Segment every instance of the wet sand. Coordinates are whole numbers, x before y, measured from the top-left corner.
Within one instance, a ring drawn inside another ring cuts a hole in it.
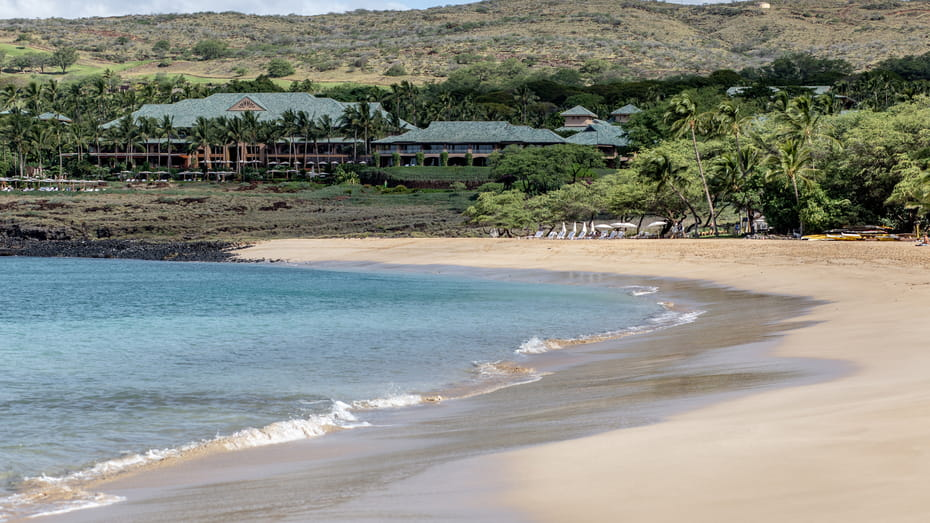
[[[559,521],[783,520],[919,521],[930,512],[924,486],[930,474],[930,383],[926,376],[930,327],[922,319],[930,294],[930,251],[907,244],[722,241],[620,241],[438,240],[281,240],[252,247],[243,256],[316,264],[329,261],[585,271],[665,278],[697,279],[739,289],[812,299],[772,297],[683,282],[665,282],[663,289],[707,308],[709,316],[696,323],[642,337],[580,347],[584,357],[555,353],[540,365],[563,369],[543,380],[464,401],[382,413],[379,427],[342,433],[310,441],[207,457],[100,486],[100,490],[125,496],[129,501],[105,508],[71,513],[48,521],[412,520]]]

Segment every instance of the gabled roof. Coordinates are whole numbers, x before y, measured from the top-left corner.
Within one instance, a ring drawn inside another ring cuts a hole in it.
[[[628,104],[610,113],[612,115],[630,115],[642,112],[643,111],[633,104]]]
[[[373,142],[377,144],[410,143],[429,144],[454,144],[458,143],[477,144],[498,144],[503,143],[532,144],[554,144],[565,143],[564,139],[547,129],[537,129],[526,126],[519,126],[501,121],[434,121],[425,129],[418,129],[407,132],[401,135],[389,137]]]
[[[569,143],[583,145],[602,146],[625,147],[629,145],[629,139],[627,134],[622,127],[612,125],[602,121],[596,121],[574,135],[565,139]]]
[[[259,121],[271,121],[280,119],[286,110],[304,111],[315,121],[326,114],[335,121],[342,116],[346,108],[357,104],[340,102],[329,98],[315,97],[306,93],[219,93],[200,99],[187,99],[171,104],[146,104],[130,115],[136,120],[145,117],[161,120],[165,116],[172,118],[174,126],[180,128],[192,128],[197,118],[237,117],[246,112],[253,112]],[[380,112],[388,116],[379,103],[371,103],[372,112]],[[102,125],[106,128],[116,125],[118,119]],[[413,128],[410,124],[403,122],[406,128]]]
[[[576,106],[561,113],[560,112],[560,116],[587,116],[596,117],[597,115],[589,110],[580,105],[576,105]]]
[[[585,125],[565,126],[555,129],[555,132],[560,133],[577,133],[586,130],[589,125],[594,124],[612,125],[611,123],[603,120],[597,119],[593,119],[590,124]]]

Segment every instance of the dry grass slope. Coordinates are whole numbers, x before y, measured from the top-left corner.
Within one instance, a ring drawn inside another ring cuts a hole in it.
[[[32,46],[50,48],[59,41],[79,48],[84,59],[115,63],[147,59],[155,62],[127,69],[121,74],[190,73],[203,76],[232,77],[236,68],[245,68],[248,77],[261,73],[270,58],[285,55],[298,66],[294,78],[309,77],[319,81],[352,80],[388,84],[405,78],[382,76],[393,63],[402,63],[412,80],[423,81],[443,76],[460,62],[482,58],[530,60],[538,66],[576,67],[591,59],[605,59],[623,66],[630,76],[657,77],[682,73],[705,73],[718,69],[760,65],[788,51],[808,51],[822,57],[843,58],[860,69],[888,57],[925,53],[930,45],[930,2],[923,0],[769,0],[770,9],[762,9],[758,2],[690,6],[638,0],[590,0],[582,3],[559,0],[489,0],[471,4],[410,11],[361,11],[317,16],[255,16],[230,13],[137,16],[85,19],[8,20],[0,22],[0,41],[10,42],[24,33],[32,36]],[[206,62],[196,61],[189,50],[202,39],[224,40],[234,52],[230,57]],[[153,44],[165,38],[172,46],[166,54],[153,52]]]

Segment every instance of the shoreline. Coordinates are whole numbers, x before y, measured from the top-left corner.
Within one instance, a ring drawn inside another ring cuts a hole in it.
[[[930,256],[909,244],[860,242],[833,243],[688,240],[623,242],[616,244],[506,240],[438,240],[313,242],[285,241],[260,244],[247,251],[250,256],[309,261],[324,259],[451,263],[475,266],[607,270],[630,275],[695,279],[757,292],[810,297],[823,302],[796,319],[810,324],[785,334],[774,349],[777,356],[840,360],[855,366],[855,373],[823,383],[757,393],[678,415],[660,423],[496,455],[445,468],[444,479],[465,478],[469,467],[499,472],[482,478],[484,487],[505,492],[496,501],[534,521],[606,520],[651,521],[787,520],[922,521],[930,510],[923,486],[930,475],[930,384],[924,374],[930,359],[924,350],[930,327],[921,314],[930,299]]]
[[[657,298],[644,297],[647,303],[656,303],[660,310],[631,328],[614,331],[609,335],[598,335],[602,330],[576,338],[553,339],[563,348],[572,347],[568,351],[549,350],[548,369],[542,370],[534,367],[540,355],[515,352],[508,358],[475,368],[480,370],[489,365],[495,372],[476,381],[450,382],[441,390],[428,390],[425,394],[440,394],[447,400],[459,400],[487,395],[508,387],[526,384],[567,366],[567,361],[579,359],[583,347],[610,344],[640,334],[648,336],[655,332],[692,323],[694,311]],[[138,456],[124,456],[97,463],[91,467],[60,478],[36,482],[36,489],[23,492],[25,499],[46,499],[46,505],[58,507],[46,513],[51,516],[58,510],[66,520],[72,516],[63,516],[80,509],[67,507],[68,500],[88,499],[86,506],[107,505],[122,496],[112,496],[105,487],[92,500],[84,496],[83,492],[96,490],[95,485],[119,484],[127,477],[146,474],[157,469],[168,468],[191,459],[197,460],[222,451],[223,444],[229,438],[218,436],[214,438],[174,448],[140,452]],[[488,282],[492,281],[609,288],[611,293],[618,292],[629,295],[652,296],[660,289],[652,285],[639,285],[639,280],[595,273],[576,273],[553,271],[482,270],[458,266],[408,266],[337,263],[328,268],[345,272],[355,271],[380,273],[405,272],[428,275],[432,274]],[[433,403],[430,397],[420,393],[421,403]],[[90,514],[96,514],[97,510],[89,509]],[[98,477],[98,467],[104,474]],[[676,296],[673,302],[681,304]],[[41,487],[48,482],[49,489]],[[124,462],[130,467],[127,471]]]
[[[364,269],[365,265],[375,259],[377,264],[387,263],[394,264],[400,263],[413,266],[418,265],[425,272],[444,271],[431,262],[454,263],[453,259],[442,258],[457,258],[461,260],[465,257],[470,263],[459,262],[459,265],[492,267],[503,268],[513,265],[514,261],[521,261],[525,265],[530,265],[537,260],[531,256],[526,258],[526,254],[549,256],[553,247],[559,247],[551,242],[530,242],[518,240],[507,241],[493,240],[346,240],[339,241],[322,240],[304,242],[298,241],[301,245],[298,249],[311,259],[302,259],[292,256],[288,253],[275,254],[274,258],[281,258],[293,262],[308,262],[314,267],[324,268],[328,264],[320,262],[332,260],[343,260],[338,264],[355,263],[359,268]],[[462,471],[473,470],[475,466],[473,462],[478,463],[477,468],[486,471],[480,475],[480,481],[476,481],[471,473],[465,473],[466,483],[471,484],[493,485],[511,490],[514,494],[491,502],[501,510],[507,509],[509,515],[522,514],[530,520],[536,520],[538,516],[528,509],[528,505],[514,501],[519,499],[519,489],[508,483],[508,473],[501,474],[502,470],[506,472],[509,467],[502,469],[501,464],[507,464],[522,452],[545,449],[562,444],[558,443],[547,443],[546,441],[528,442],[532,445],[543,444],[539,446],[531,446],[528,451],[516,451],[504,449],[504,454],[495,453],[489,456],[474,458],[469,457],[457,465],[456,461],[440,464],[435,468],[442,471],[442,481],[449,485],[463,481],[461,476]],[[558,267],[557,270],[576,270],[590,272],[595,271],[604,272],[603,264],[590,256],[590,251],[609,251],[605,254],[616,255],[616,248],[603,249],[598,245],[581,245],[576,244],[565,247],[584,252],[584,260],[573,259],[565,266]],[[74,521],[86,520],[91,522],[99,515],[125,513],[126,506],[115,505],[110,508],[90,510],[83,513],[74,513],[61,520]],[[385,501],[382,499],[363,496],[354,502],[351,506],[359,506],[368,511],[378,510],[377,504]],[[393,491],[397,489],[405,490],[409,494],[412,489],[403,486],[412,481],[414,493],[423,488],[423,484],[418,484],[415,476],[388,488]],[[590,436],[578,441],[577,437],[589,435],[590,433],[566,434],[564,438],[554,438],[570,440],[566,444],[574,442],[587,442]],[[692,403],[672,410],[675,414],[673,419],[679,415],[681,408],[692,409],[696,407],[702,409],[707,406],[703,403],[696,405]],[[759,242],[726,242],[734,246],[738,245],[742,248],[755,245]],[[474,503],[468,504],[464,500],[457,506],[466,511],[475,509]],[[564,485],[555,497],[561,503],[566,499],[570,501],[572,497],[561,495]],[[519,476],[521,485],[525,480],[525,467],[521,463]],[[446,492],[444,503],[462,492]],[[552,266],[550,261],[537,268],[553,270],[557,268]],[[775,332],[780,332],[794,327],[788,325],[775,327]],[[353,253],[349,255],[344,251],[335,256],[333,252],[341,249],[353,249]],[[705,329],[698,332],[703,332],[710,338],[714,338],[713,331]],[[343,438],[334,438],[323,446],[337,445],[337,440]],[[269,257],[267,256],[253,256],[253,248],[246,251],[248,257]],[[669,242],[658,242],[658,246],[664,249],[664,244],[672,246]],[[590,482],[581,478],[579,485],[586,485]],[[562,261],[567,260],[564,256],[571,253],[560,253]],[[203,473],[203,469],[193,465],[193,469]],[[611,427],[607,426],[594,431],[600,432]],[[780,314],[778,322],[783,320],[785,314]],[[729,396],[725,393],[723,398],[716,398],[729,400]],[[300,445],[287,447],[293,451]],[[499,272],[506,277],[507,269]],[[266,474],[275,467],[265,468]],[[668,421],[663,421],[656,426],[663,426]],[[476,252],[480,252],[479,259],[475,260]],[[729,317],[728,321],[732,321],[739,317]],[[741,397],[746,392],[740,392],[736,397]],[[625,428],[619,432],[623,432],[634,429]],[[665,280],[669,277],[663,274],[661,279]],[[140,479],[141,484],[145,484],[147,480]],[[581,279],[585,279],[583,273],[579,273]],[[752,357],[758,357],[760,353],[754,353]],[[405,251],[399,256],[397,250]],[[287,452],[281,448],[274,451]],[[589,499],[584,505],[591,505]],[[223,462],[222,458],[218,456],[217,460]],[[491,474],[486,473],[491,470],[496,471]],[[533,501],[532,506],[536,505],[538,501]],[[191,506],[185,510],[194,510]],[[427,478],[432,473],[427,471]],[[467,491],[467,486],[460,490]],[[291,242],[274,242],[272,243],[286,243]],[[717,294],[725,295],[724,291]],[[244,483],[247,478],[241,478]],[[592,514],[597,517],[598,512]],[[180,467],[185,470],[189,467]],[[600,266],[595,268],[592,264]],[[130,479],[129,484],[134,483]],[[483,498],[489,499],[487,495]],[[427,261],[432,263],[423,263]]]

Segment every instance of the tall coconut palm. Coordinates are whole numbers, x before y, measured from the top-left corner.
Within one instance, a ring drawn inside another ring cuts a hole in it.
[[[40,171],[44,169],[45,160],[47,152],[54,144],[55,140],[55,134],[50,125],[43,122],[40,122],[28,128],[26,136],[26,142],[29,149],[33,152]]]
[[[114,142],[123,145],[127,163],[131,168],[135,168],[134,155],[131,153],[138,143],[140,138],[139,129],[135,121],[131,116],[128,115],[117,121],[117,124],[111,128]]]
[[[249,161],[249,147],[253,151],[259,140],[259,134],[261,125],[255,112],[251,111],[245,111],[240,118],[242,127],[242,134],[245,144],[244,164]]]
[[[191,152],[195,154],[198,150],[202,150],[206,169],[212,171],[212,154],[211,147],[216,141],[214,123],[202,116],[198,116],[189,134]]]
[[[292,165],[296,159],[295,156],[294,144],[299,131],[298,126],[298,118],[297,113],[292,109],[287,109],[282,114],[280,121],[283,136],[287,137],[288,141],[288,155],[289,161]]]
[[[166,114],[162,118],[158,125],[159,132],[165,139],[167,147],[167,166],[170,170],[172,166],[172,151],[171,142],[175,135],[174,117]],[[161,161],[159,159],[159,165],[161,165]]]
[[[809,166],[811,161],[811,154],[809,146],[801,140],[794,138],[788,138],[779,144],[777,148],[778,154],[769,157],[769,176],[774,177],[782,177],[791,183],[795,199],[796,210],[798,214],[799,232],[803,236],[804,226],[801,211],[800,194],[799,185],[812,183],[811,176],[817,171]]]
[[[368,154],[370,150],[370,142],[381,129],[383,122],[383,116],[381,112],[376,110],[369,102],[362,101],[356,104],[350,105],[346,108],[340,120],[340,126],[344,129],[347,136],[352,136],[356,142],[360,137],[364,146],[363,153]],[[356,151],[354,160],[358,161]]]
[[[710,193],[709,188],[697,142],[696,135],[698,128],[702,123],[703,115],[698,114],[696,105],[688,93],[683,93],[671,98],[669,108],[665,115],[666,121],[670,123],[672,131],[678,136],[690,135],[698,168],[710,213],[710,219],[715,237],[719,233],[717,225],[715,208]]]
[[[751,166],[755,166],[758,162],[747,162],[748,158],[744,157],[742,138],[744,133],[744,129],[751,121],[749,117],[743,116],[741,105],[731,100],[725,100],[718,105],[712,119],[714,124],[716,133],[720,135],[733,137],[735,146],[735,157],[728,159],[724,162],[739,174],[739,186],[743,186],[750,173]],[[753,233],[753,209],[747,206],[746,211],[750,228],[749,233]]]
[[[149,117],[140,117],[137,121],[138,131],[140,140],[144,149],[145,164],[151,165],[149,143],[154,138],[160,133],[159,127],[159,123],[155,118]]]
[[[328,114],[324,114],[317,119],[315,123],[316,127],[316,136],[327,140],[337,136],[339,127],[336,122]],[[329,154],[333,154],[333,148],[330,142]],[[319,153],[317,147],[317,162],[319,165]],[[316,141],[319,138],[315,138]]]
[[[36,125],[36,120],[24,114],[18,109],[14,108],[4,120],[4,124],[2,130],[4,139],[9,145],[11,149],[16,151],[17,164],[20,177],[24,176],[25,172],[26,155],[27,147],[27,135],[31,126]]]

